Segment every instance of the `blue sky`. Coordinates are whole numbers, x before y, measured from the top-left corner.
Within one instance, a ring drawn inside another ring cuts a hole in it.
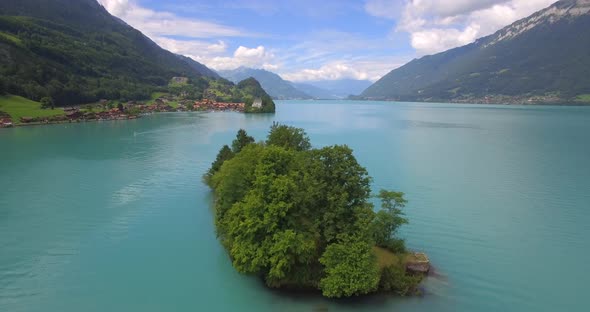
[[[333,80],[346,78],[376,80],[391,70],[400,66],[414,58],[470,43],[538,10],[548,6],[556,0],[314,0],[222,0],[216,1],[162,0],[99,0],[111,14],[119,17],[148,36],[163,47],[173,52],[186,55],[216,70],[231,69],[243,66],[268,69],[292,81]]]

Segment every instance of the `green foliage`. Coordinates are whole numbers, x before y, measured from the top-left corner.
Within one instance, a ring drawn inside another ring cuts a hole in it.
[[[298,151],[302,151],[309,150],[311,147],[310,139],[309,138],[303,129],[296,128],[284,125],[274,122],[271,127],[266,144],[271,145],[282,147],[286,149],[292,149]]]
[[[219,171],[224,162],[230,159],[235,155],[234,153],[228,145],[224,145],[219,152],[215,160],[212,164],[211,167],[208,172],[205,176],[205,181],[209,184],[213,175]]]
[[[2,95],[6,94],[6,84],[3,77],[0,77],[0,95]]]
[[[379,285],[379,289],[386,291],[391,291],[396,293],[401,296],[409,295],[416,291],[416,287],[421,280],[422,280],[422,276],[418,275],[414,276],[407,273],[404,266],[400,263],[390,265],[382,270]]]
[[[404,199],[404,193],[402,192],[389,191],[385,190],[380,190],[380,191],[377,197],[381,200],[382,208],[392,213],[401,214],[401,208],[404,208],[408,201]]]
[[[403,254],[407,252],[404,239],[392,237],[390,235],[390,238],[380,243],[376,243],[377,245],[382,247],[394,253],[399,254]]]
[[[374,240],[378,246],[387,248],[394,252],[405,252],[405,248],[403,240],[394,238],[397,231],[401,226],[408,223],[401,208],[405,207],[407,200],[404,199],[404,193],[384,190],[381,189],[377,197],[381,199],[381,205],[382,209],[376,213],[375,217],[371,226]]]
[[[52,110],[42,109],[40,103],[29,100],[19,96],[6,95],[8,96],[0,96],[0,111],[3,111],[7,113],[11,116],[14,123],[20,123],[20,118],[23,117],[50,117],[55,116],[64,115],[64,111],[60,109]]]
[[[246,113],[275,113],[275,104],[271,97],[267,94],[256,79],[252,78],[248,78],[238,83],[237,88],[242,92],[248,95],[246,102],[245,101],[246,107]],[[256,108],[252,106],[254,99],[261,99],[262,103],[262,108]]]
[[[236,138],[232,143],[232,152],[235,154],[239,153],[243,148],[249,144],[254,143],[255,141],[254,137],[248,136],[246,131],[242,129],[240,129],[237,134]]]
[[[8,92],[36,100],[50,95],[58,105],[70,105],[97,101],[102,98],[119,99],[135,99],[139,100],[147,98],[152,91],[174,74],[174,70],[181,70],[181,60],[175,65],[169,62],[163,63],[172,66],[168,69],[147,54],[151,53],[165,55],[167,52],[152,44],[148,39],[138,40],[128,33],[129,28],[120,23],[112,32],[99,30],[88,32],[76,30],[78,24],[59,24],[29,17],[1,16],[0,27],[18,38],[22,44],[6,43],[0,45],[0,53],[7,56],[0,59],[0,74],[9,79]],[[171,53],[169,58],[176,59]]]
[[[203,65],[188,58],[175,55],[161,48],[144,35],[112,16],[94,0],[80,0],[73,2],[66,0],[40,1],[36,0],[0,1],[0,78],[0,94],[6,93],[19,95],[35,101],[51,96],[57,106],[66,106],[97,102],[102,99],[117,100],[121,102],[132,100],[148,100],[153,92],[164,92],[187,99],[200,100],[207,91],[215,95],[214,100],[241,102],[257,97],[263,98],[265,103],[262,109],[249,108],[248,112],[275,112],[274,104],[257,82],[247,83],[241,88],[226,80],[220,79],[218,75]],[[189,83],[181,85],[169,84],[172,77],[189,77]],[[68,9],[64,15],[63,7]]]
[[[44,97],[40,100],[41,106],[41,108],[46,109],[50,108],[53,109],[54,109],[55,105],[53,99],[50,97]]]
[[[371,180],[366,170],[356,160],[351,149],[346,146],[333,146],[311,150],[309,140],[302,129],[274,124],[267,139],[267,144],[257,143],[243,130],[239,131],[233,143],[233,152],[228,145],[223,147],[205,178],[215,193],[215,221],[217,234],[230,255],[233,265],[240,273],[263,275],[269,287],[319,288],[329,297],[342,297],[365,294],[376,290],[379,279],[379,267],[373,253],[375,214],[369,201]],[[385,204],[394,207],[406,202],[395,196],[386,198]],[[392,225],[388,223],[384,229],[391,229]]]
[[[219,171],[224,162],[232,158],[249,144],[254,143],[254,137],[248,136],[246,130],[240,129],[237,134],[236,137],[232,143],[232,147],[225,145],[221,149],[211,167],[207,173],[204,177],[205,182],[210,185],[212,176]]]
[[[346,146],[333,146],[311,151],[310,163],[316,164],[309,170],[313,170],[313,178],[317,184],[316,188],[319,192],[317,200],[314,204],[315,208],[322,212],[319,225],[322,230],[323,237],[327,243],[335,242],[340,234],[349,235],[364,234],[369,227],[374,215],[372,207],[367,201],[370,195],[370,184],[371,180],[366,169],[358,163],[350,148]]]
[[[376,290],[380,279],[379,274],[379,270],[372,249],[370,242],[360,239],[346,237],[341,242],[330,244],[320,259],[325,268],[325,277],[321,279],[320,284],[321,289],[324,296],[335,298],[355,296],[366,294]]]

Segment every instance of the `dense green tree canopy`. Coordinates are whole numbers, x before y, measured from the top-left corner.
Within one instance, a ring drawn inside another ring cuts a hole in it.
[[[345,238],[341,242],[330,244],[320,259],[325,268],[325,276],[320,282],[320,286],[325,296],[330,297],[337,297],[359,295],[366,294],[376,290],[380,279],[378,267],[375,264],[375,256],[372,251],[370,242],[353,238]]]
[[[236,154],[240,152],[244,147],[251,143],[254,143],[255,141],[253,137],[247,135],[246,131],[242,129],[240,129],[237,134],[236,138],[232,143],[232,152]]]
[[[6,85],[4,81],[3,77],[0,77],[0,95],[4,95],[6,92]]]
[[[268,145],[272,145],[282,147],[286,149],[292,149],[298,151],[303,151],[308,150],[312,147],[309,139],[303,129],[296,128],[280,124],[275,122],[272,126],[268,138],[266,142]]]
[[[376,214],[370,201],[371,193],[370,185],[371,179],[366,169],[358,163],[351,149],[346,146],[331,146],[312,150],[309,139],[302,129],[273,124],[266,142],[257,143],[243,130],[239,131],[230,149],[227,145],[222,148],[205,179],[215,192],[215,219],[217,234],[230,255],[234,267],[241,273],[262,275],[269,287],[319,288],[327,297],[344,297],[366,294],[377,290],[381,279],[381,272],[372,249],[376,245],[388,246],[394,238],[403,245],[403,241],[393,236],[400,225],[407,222],[400,221],[401,209],[405,203],[402,193],[384,191],[380,194],[384,208]]]
[[[41,106],[41,107],[46,109],[49,108],[54,109],[55,106],[54,103],[53,99],[50,97],[45,97],[40,100]]]
[[[402,241],[394,237],[398,230],[401,226],[408,223],[408,219],[404,218],[404,214],[401,209],[405,206],[407,202],[404,198],[404,192],[381,190],[377,196],[381,201],[382,210],[378,211],[372,224],[373,236],[377,245],[379,246],[388,248],[394,251],[404,251],[405,247]]]

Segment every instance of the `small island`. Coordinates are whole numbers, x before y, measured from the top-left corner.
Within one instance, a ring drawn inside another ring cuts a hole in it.
[[[404,296],[418,293],[419,284],[429,269],[429,262],[424,254],[408,253],[404,240],[397,236],[398,229],[408,222],[402,210],[407,202],[402,192],[382,190],[373,196],[370,188],[371,178],[366,169],[359,164],[349,147],[338,145],[313,149],[305,130],[274,123],[265,142],[257,142],[241,128],[232,144],[223,146],[203,179],[215,193],[215,223],[217,235],[229,254],[234,267],[238,272],[260,276],[268,287],[293,290],[319,290],[325,297],[336,298],[358,296],[378,292],[389,292]],[[382,205],[377,211],[370,200],[376,196]]]

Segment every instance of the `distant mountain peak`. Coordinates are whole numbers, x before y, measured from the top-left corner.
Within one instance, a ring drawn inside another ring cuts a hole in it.
[[[366,99],[384,99],[408,101],[446,101],[476,103],[567,103],[590,102],[586,100],[590,92],[590,57],[588,53],[590,46],[590,0],[562,0],[506,27],[489,36],[479,39],[473,43],[414,60],[390,72],[364,91],[360,97]]]
[[[512,39],[540,25],[547,24],[553,24],[565,18],[575,18],[581,16],[590,14],[590,0],[563,0],[555,3],[549,7],[538,12],[526,18],[520,20],[502,29],[492,36],[493,37],[491,41],[484,46],[486,47],[502,41]]]
[[[311,99],[312,97],[304,92],[296,88],[290,83],[284,80],[278,74],[262,69],[258,69],[241,66],[232,70],[220,70],[219,74],[225,78],[236,83],[245,79],[252,77],[259,81],[263,89],[271,96],[276,99]]]

